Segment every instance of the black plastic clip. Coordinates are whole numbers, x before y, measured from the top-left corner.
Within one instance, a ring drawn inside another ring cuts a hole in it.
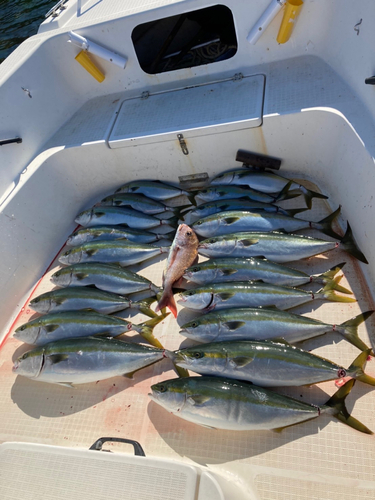
[[[19,144],[22,143],[22,138],[18,137],[17,137],[13,139],[0,140],[0,146],[1,146],[9,144],[15,143]]]
[[[375,85],[375,76],[370,77],[365,79],[365,84],[374,85]]]
[[[238,150],[236,156],[236,161],[242,162],[244,167],[251,168],[264,169],[268,168],[270,169],[279,170],[281,165],[281,160],[277,158],[266,155],[263,155],[258,153],[254,153],[243,150]]]

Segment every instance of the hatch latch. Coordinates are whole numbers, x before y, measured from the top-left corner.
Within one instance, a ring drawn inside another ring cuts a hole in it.
[[[181,149],[184,155],[188,155],[189,153],[186,143],[184,139],[183,134],[177,134],[177,138],[178,138]]]

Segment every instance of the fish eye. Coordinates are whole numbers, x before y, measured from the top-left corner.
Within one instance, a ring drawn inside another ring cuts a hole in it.
[[[196,293],[193,291],[189,291],[188,294],[190,296],[194,295]]]
[[[199,352],[194,352],[193,357],[197,359],[199,359],[203,357],[203,353]]]
[[[64,255],[69,255],[71,252],[71,250],[67,250]]]
[[[23,360],[27,359],[28,357],[28,353],[26,353],[22,355],[21,358]]]
[[[198,325],[198,323],[196,322],[192,322],[191,325],[191,327],[196,328]]]
[[[191,236],[192,234],[192,232],[191,231],[187,231],[186,234],[187,236]]]
[[[61,275],[61,271],[57,271],[54,275],[54,276],[58,276],[57,277]]]
[[[202,224],[202,220],[201,222],[200,220],[196,222],[196,225],[201,225]]]
[[[193,270],[193,272],[198,272],[200,269],[200,267],[194,267]]]
[[[165,385],[160,385],[158,389],[160,393],[166,392],[167,389]]]
[[[19,329],[19,330],[24,331],[26,329],[26,325],[22,325]]]
[[[34,303],[38,303],[40,300],[40,298],[38,297],[33,300]]]
[[[211,244],[215,243],[215,240],[213,239],[211,239],[210,238],[209,243],[213,243]]]

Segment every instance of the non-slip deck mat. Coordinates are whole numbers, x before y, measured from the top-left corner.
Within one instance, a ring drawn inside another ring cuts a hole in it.
[[[254,490],[260,500],[327,499],[339,496],[345,499],[375,498],[375,483],[374,436],[362,434],[325,415],[311,421],[285,429],[279,434],[271,431],[249,432],[234,432],[209,429],[192,424],[170,414],[150,400],[148,396],[152,384],[176,376],[168,359],[136,373],[133,380],[120,377],[78,386],[74,389],[33,381],[12,373],[12,360],[26,350],[25,346],[10,335],[0,353],[1,388],[0,393],[0,441],[22,441],[74,447],[88,447],[98,438],[105,435],[126,437],[140,441],[147,455],[178,459],[189,463],[206,465],[216,472],[235,482],[247,495]],[[360,313],[375,308],[358,263],[339,248],[325,255],[290,264],[311,274],[323,272],[336,264],[346,261],[341,284],[352,290],[358,302],[352,304],[313,302],[292,310],[332,324],[339,324]],[[307,342],[302,346],[347,368],[360,352],[334,332],[319,338]],[[347,400],[348,411],[375,432],[375,391],[370,386],[357,382]],[[195,315],[181,309],[177,322],[171,315],[155,328],[155,335],[169,349],[178,348],[181,343],[188,344],[178,333],[180,325]],[[314,386],[282,391],[303,401],[322,405],[337,389],[333,381]],[[165,257],[161,256],[135,268],[155,283],[160,286]],[[313,199],[313,211],[304,212],[300,217],[319,221],[330,212],[325,202]],[[359,335],[369,346],[374,337],[375,318],[371,317],[359,327]],[[56,261],[34,292],[34,297],[52,288],[49,277],[58,265]],[[18,327],[33,316],[33,311],[26,305],[13,328]],[[375,359],[367,363],[366,372],[375,377]],[[289,205],[303,206],[303,200],[298,198]],[[136,323],[145,320],[144,316],[138,315],[133,318]],[[306,231],[308,235],[321,236],[317,231]],[[317,290],[319,285],[309,286],[303,288]],[[115,443],[111,449],[118,449]]]

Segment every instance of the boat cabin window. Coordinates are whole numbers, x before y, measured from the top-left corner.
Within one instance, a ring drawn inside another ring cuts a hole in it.
[[[146,73],[154,74],[203,65],[225,60],[234,56],[237,50],[237,41],[232,12],[229,8],[223,5],[217,5],[210,7],[150,22],[137,26],[132,33],[132,39],[140,66]]]

